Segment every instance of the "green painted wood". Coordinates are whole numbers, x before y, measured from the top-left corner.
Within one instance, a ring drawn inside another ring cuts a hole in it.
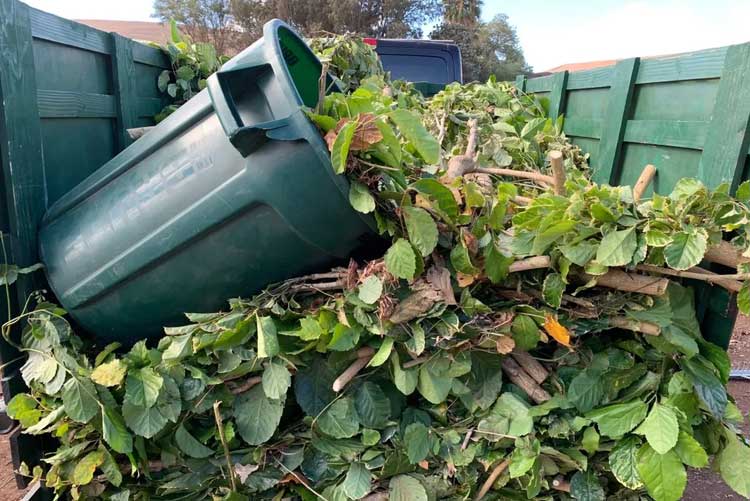
[[[717,78],[721,75],[727,48],[722,46],[721,48],[702,50],[702,51],[666,57],[642,59],[636,80],[636,84],[641,84],[661,82]]]
[[[703,121],[710,121],[719,85],[719,79],[711,79],[671,82],[666,82],[651,84],[636,85],[631,118],[637,120]]]
[[[566,117],[564,124],[564,129],[566,134],[573,137],[583,137],[596,139],[600,139],[603,120],[601,119],[593,119],[572,117],[568,118]]]
[[[568,71],[563,71],[554,74],[552,82],[552,86],[550,91],[549,98],[550,103],[549,108],[549,117],[555,120],[564,113],[566,98],[566,87],[568,76]]]
[[[614,67],[606,114],[604,119],[600,141],[598,160],[594,166],[593,178],[596,182],[616,184],[619,171],[619,159],[622,146],[622,139],[633,95],[635,78],[638,70],[639,62],[638,57],[619,61]]]
[[[710,187],[715,187],[724,182],[730,182],[732,191],[739,184],[746,159],[746,153],[750,144],[750,43],[732,46],[727,50],[724,70],[722,72],[713,116],[710,123],[698,171],[699,177]]]
[[[528,79],[526,83],[526,93],[532,93],[549,92],[552,87],[552,81],[555,75],[549,75],[547,76],[534,78],[532,79]]]
[[[519,90],[523,92],[525,91],[527,78],[525,75],[518,75],[515,80],[515,87]]]
[[[157,113],[163,108],[163,104],[161,99],[155,98],[148,98],[138,97],[137,101],[136,108],[137,117],[153,117]]]
[[[112,94],[110,59],[109,55],[60,44],[41,39],[35,37],[33,44],[37,87],[41,89],[99,94]]]
[[[596,68],[591,70],[579,71],[570,73],[568,77],[567,87],[568,91],[583,89],[591,89],[605,87],[610,87],[612,79],[613,66],[609,66],[610,67]]]
[[[111,95],[64,91],[46,90],[37,91],[39,116],[43,118],[59,118],[106,117],[113,118],[117,116],[115,108],[115,98]]]
[[[75,47],[105,54],[111,54],[112,50],[110,41],[107,33],[73,21],[59,17],[43,11],[31,8],[30,12],[31,26],[33,37],[50,41],[61,44]]]
[[[0,0],[0,175],[3,188],[2,207],[6,227],[1,228],[3,234],[3,247],[7,254],[8,262],[26,267],[37,262],[37,228],[45,209],[46,196],[44,178],[44,162],[40,132],[40,120],[38,115],[31,26],[29,9],[25,4],[12,0]],[[19,370],[23,361],[12,345],[0,337],[0,363],[3,363],[2,392],[6,403],[15,395],[25,389]],[[41,285],[40,272],[28,276],[21,276],[11,288],[8,305],[4,294],[0,300],[0,315],[5,323],[6,311],[17,314],[29,295]],[[31,465],[36,464],[44,450],[39,439],[24,440],[23,458],[19,452],[19,440],[18,436],[10,442],[16,453],[11,455],[16,469],[22,460]],[[19,339],[21,332],[19,325],[9,333],[12,338]],[[16,482],[23,485],[28,481],[19,475]]]
[[[133,58],[133,46],[136,42],[117,34],[111,33],[114,47],[112,64],[117,116],[117,134],[120,150],[125,149],[132,141],[128,134],[126,129],[135,127],[138,116],[135,77],[135,66]]]
[[[698,121],[645,120],[628,120],[623,138],[624,142],[668,146],[701,150],[704,145],[708,128],[708,122]]]

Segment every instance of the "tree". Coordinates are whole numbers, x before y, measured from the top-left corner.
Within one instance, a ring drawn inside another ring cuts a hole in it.
[[[264,23],[275,17],[285,20],[306,36],[310,36],[321,31],[341,33],[349,32],[371,37],[418,37],[422,35],[422,26],[441,17],[441,5],[438,0],[239,0],[233,0],[233,13],[239,25],[248,33],[257,37]]]
[[[504,14],[498,14],[492,21],[485,23],[478,21],[474,26],[460,23],[444,22],[429,35],[433,39],[443,39],[454,40],[459,46],[461,50],[464,81],[476,80],[483,81],[493,74],[499,80],[512,80],[517,74],[529,72],[531,68],[527,64],[514,27],[508,23],[508,17]]]
[[[218,54],[225,54],[228,50],[237,48],[243,35],[236,27],[231,11],[231,0],[154,0],[154,16],[166,21],[173,19],[180,25],[180,29],[188,34],[193,40],[212,43],[215,47]]]
[[[444,19],[446,23],[463,25],[468,26],[476,26],[479,22],[482,4],[482,0],[444,0]]]

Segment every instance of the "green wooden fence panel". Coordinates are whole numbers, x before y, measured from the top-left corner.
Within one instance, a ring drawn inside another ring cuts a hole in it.
[[[135,74],[135,65],[133,57],[133,46],[136,42],[117,34],[112,34],[114,47],[113,56],[113,77],[115,84],[115,98],[118,122],[117,126],[118,134],[118,145],[121,150],[128,146],[132,141],[127,133],[127,129],[135,127],[138,116]]]
[[[713,188],[722,182],[730,182],[733,190],[742,181],[750,178],[750,43],[666,57],[625,60],[608,67],[569,73],[562,98],[565,133],[589,155],[596,182],[632,185],[647,162],[656,165],[657,173],[650,190],[667,194],[681,177],[697,177]],[[736,314],[735,299],[722,289],[697,285],[696,300],[704,334],[719,345],[727,347]],[[554,74],[523,80],[526,92],[545,95],[554,103],[555,82],[564,78]],[[551,105],[550,116],[556,110]]]
[[[566,99],[566,87],[568,76],[568,71],[562,71],[554,74],[548,98],[549,100],[549,116],[555,121],[564,112]]]

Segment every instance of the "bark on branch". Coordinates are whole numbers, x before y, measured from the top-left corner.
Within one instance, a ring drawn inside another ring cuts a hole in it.
[[[338,393],[340,391],[367,365],[375,354],[375,350],[370,347],[366,347],[359,349],[357,353],[358,357],[334,382],[332,386],[333,391]]]
[[[533,400],[538,404],[548,401],[551,397],[529,374],[525,372],[523,368],[511,357],[505,357],[502,362],[502,368],[511,381],[518,386]]]
[[[509,464],[509,460],[505,459],[494,468],[487,479],[485,481],[475,497],[473,501],[480,501],[488,493],[492,486],[500,475],[505,471]]]

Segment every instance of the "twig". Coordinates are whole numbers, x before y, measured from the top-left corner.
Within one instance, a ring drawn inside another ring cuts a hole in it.
[[[570,492],[570,484],[562,475],[558,475],[553,479],[552,484],[552,488],[559,491],[566,492]]]
[[[490,490],[497,479],[509,465],[509,460],[505,459],[493,469],[489,476],[485,481],[475,497],[473,501],[480,501]]]
[[[315,284],[309,283],[300,284],[291,286],[290,290],[294,292],[310,292],[314,291],[337,290],[341,290],[346,288],[346,284],[344,280],[337,280],[332,282],[324,282]]]
[[[475,168],[473,172],[488,174],[492,175],[512,177],[528,179],[548,185],[554,185],[555,181],[553,177],[536,172],[523,171],[503,168]]]
[[[721,275],[722,274],[715,274],[709,271],[694,267],[691,270],[699,269],[703,271],[683,271],[651,265],[641,264],[636,267],[637,270],[647,272],[696,280],[714,283],[734,292],[738,292],[742,285],[738,280],[743,280],[750,279],[750,273],[741,273]]]
[[[526,373],[518,363],[510,357],[505,357],[502,362],[502,368],[512,382],[518,386],[533,400],[538,404],[548,401],[551,397],[530,375]]]
[[[654,177],[656,173],[656,169],[651,163],[645,166],[634,186],[633,193],[633,198],[636,203],[640,200],[649,185]]]
[[[515,203],[519,205],[528,205],[532,203],[533,199],[528,197],[520,196],[516,196],[511,199],[514,203]]]
[[[249,390],[259,383],[261,383],[262,379],[260,376],[255,376],[248,379],[242,383],[230,389],[232,394],[237,395],[245,392]]]
[[[551,261],[549,256],[536,256],[513,262],[509,267],[509,271],[510,273],[525,271],[536,269],[549,268]]]
[[[607,320],[610,326],[654,336],[659,336],[661,331],[659,326],[652,322],[632,320],[632,319],[625,317],[612,317]]]
[[[561,151],[554,150],[549,153],[549,159],[553,174],[553,180],[554,190],[556,195],[565,195],[565,172],[563,164],[563,155]]]
[[[474,428],[470,428],[467,432],[461,446],[461,451],[465,450],[468,446],[474,431]]]
[[[408,369],[416,366],[421,364],[425,362],[430,358],[428,357],[418,357],[403,364],[403,369]]]
[[[475,158],[478,139],[478,122],[476,118],[467,120],[467,124],[469,128],[469,132],[467,142],[467,146],[465,152],[465,156]]]
[[[231,459],[229,448],[225,437],[222,419],[220,409],[221,401],[214,401],[213,407],[214,415],[219,434],[219,437],[222,444],[230,478],[231,487],[233,492],[237,491],[234,469]]]
[[[332,388],[334,392],[339,392],[368,364],[374,355],[375,352],[374,348],[366,347],[361,349],[357,353],[358,357],[333,383]]]

